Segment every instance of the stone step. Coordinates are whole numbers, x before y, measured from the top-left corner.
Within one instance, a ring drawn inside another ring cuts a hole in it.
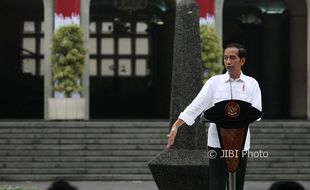
[[[301,133],[296,134],[292,134],[288,133],[284,134],[278,133],[253,133],[251,130],[251,138],[254,139],[276,139],[274,138],[279,139],[303,139],[307,138],[307,135],[305,134],[299,134]]]
[[[5,175],[28,174],[35,175],[39,174],[44,175],[53,174],[57,174],[61,175],[66,174],[72,174],[76,175],[81,174],[101,174],[99,175],[106,174],[114,174],[112,175],[119,174],[150,174],[150,170],[146,167],[144,168],[89,168],[47,168],[49,169],[43,168],[34,168],[36,169],[30,168],[11,168],[7,169],[5,168],[0,170],[0,175]]]
[[[5,174],[9,175],[16,174],[29,174],[33,175],[38,174],[80,174],[84,173],[89,174],[150,174],[150,170],[146,167],[142,168],[48,168],[50,169],[42,168],[4,168],[0,170],[0,175]],[[247,167],[247,175],[258,174],[275,175],[282,174],[280,175],[287,174],[310,174],[310,169],[308,168],[253,168],[249,167],[248,169]]]
[[[98,121],[34,121],[30,120],[18,121],[0,121],[0,128],[7,127],[12,127],[16,128],[19,127],[24,128],[28,128],[33,127],[31,128],[54,127],[62,127],[60,128],[67,127],[100,127],[98,128],[107,127],[136,127],[134,128],[143,127],[161,127],[165,128],[165,127],[169,128],[169,120],[163,120],[162,121],[156,120],[149,120],[142,121],[144,120],[132,120],[116,121],[112,120],[110,121],[106,120]],[[269,120],[262,120],[249,125],[251,126],[249,127],[266,128],[309,128],[310,126],[309,122],[304,120],[294,121],[285,121],[281,120],[277,121]]]
[[[146,163],[165,149],[166,139],[170,124],[166,121],[94,121],[86,122],[82,121],[56,122],[38,121],[40,122],[0,122],[0,180],[13,181],[50,181],[61,178],[69,180],[96,180],[100,181],[145,180],[153,180]],[[309,170],[310,166],[310,141],[308,137],[310,130],[310,122],[298,121],[262,121],[253,123],[251,127],[252,137],[251,151],[268,151],[268,158],[249,158],[247,178],[251,180],[265,180],[298,179],[310,180]]]
[[[58,150],[38,150],[40,151],[32,150],[21,150],[13,151],[9,150],[5,151],[1,150],[0,152],[0,156],[18,156],[25,157],[29,156],[33,157],[40,156],[80,156],[84,157],[87,156],[133,156],[137,157],[142,156],[154,156],[163,150],[159,150],[130,150],[115,150],[111,151],[93,150],[60,150],[56,149]]]
[[[127,134],[130,133],[138,133],[136,134],[144,133],[148,133],[153,132],[165,134],[168,133],[169,127],[155,127],[157,126],[149,127],[142,126],[138,127],[99,127],[70,127],[66,126],[56,127],[45,127],[41,126],[42,127],[0,127],[1,134],[6,134],[4,133],[10,134],[14,133],[15,134],[49,134],[47,133],[56,134],[64,134],[62,133],[78,134],[83,133],[92,134],[103,133],[101,134],[110,133],[108,134],[123,133]],[[255,134],[282,134],[280,135],[287,134],[305,134],[310,131],[310,127],[298,128],[280,128],[268,127],[270,128],[264,127],[251,127],[251,132]]]
[[[295,150],[293,151],[300,150],[310,150],[310,144],[300,145],[282,145],[284,144],[274,145],[275,144],[266,145],[262,144],[262,145],[257,144],[253,144],[252,146],[251,144],[251,149],[267,151],[274,150],[282,151],[286,151]]]
[[[269,157],[264,157],[264,156],[262,153],[260,157],[258,153],[257,155],[249,155],[248,159],[248,163],[257,162],[269,162],[267,163],[275,162],[279,163],[294,162],[310,162],[310,157],[306,156],[294,157],[296,156],[282,157],[270,155],[267,156]]]
[[[50,133],[63,134],[111,134],[122,133],[129,134],[131,133],[135,134],[139,134],[150,133],[148,134],[156,133],[160,133],[165,134],[163,133],[168,133],[168,129],[160,128],[154,128],[156,127],[150,128],[123,128],[119,127],[111,128],[65,128],[67,127],[61,128],[51,128],[53,127],[45,128],[15,128],[11,127],[13,128],[1,128],[0,133],[3,134],[46,134]]]
[[[291,156],[298,157],[309,156],[310,158],[310,151],[308,150],[296,150],[292,151],[290,150],[286,151],[278,150],[268,150],[269,155],[274,156],[281,156],[285,157],[286,156]],[[251,151],[255,151],[255,150],[256,149],[251,148]],[[256,150],[257,151],[258,151],[260,150]]]
[[[299,175],[306,174],[310,175],[310,169],[308,168],[274,168],[247,168],[246,173],[246,175],[257,174],[265,174],[269,175],[271,174],[275,175],[292,174],[297,174]]]
[[[46,127],[59,128],[74,128],[78,127],[83,128],[97,127],[95,128],[114,127],[120,128],[128,127],[132,127],[136,128],[143,127],[141,128],[150,127],[169,127],[169,121],[167,120],[161,120],[163,121],[147,119],[149,120],[142,121],[144,120],[131,120],[117,121],[113,120],[109,121],[105,120],[99,121],[34,121],[30,120],[20,121],[1,121],[0,124],[0,128],[6,128],[4,127],[13,128],[42,128]]]
[[[3,181],[54,181],[58,179],[62,179],[70,181],[79,181],[83,178],[83,181],[152,181],[154,180],[151,174],[118,174],[114,175],[108,174],[78,174],[74,175],[70,174],[67,175],[63,174],[56,174],[44,175],[40,174],[34,175],[20,175],[0,175],[0,180]],[[271,181],[286,180],[309,181],[309,174],[297,174],[293,175],[287,174],[269,174],[271,175],[265,174],[251,174],[246,176],[246,181]]]
[[[257,139],[253,137],[251,140],[251,144],[254,145],[269,145],[267,144],[274,145],[299,145],[310,144],[310,139],[308,138],[290,139],[285,138],[263,139]]]
[[[49,168],[78,168],[127,168],[134,168],[132,167],[139,168],[144,168],[147,166],[147,162],[135,161],[129,162],[123,162],[111,161],[109,162],[24,162],[26,163],[14,162],[0,163],[0,167],[3,168]]]
[[[152,156],[142,156],[138,157],[134,156],[90,156],[83,157],[69,156],[52,156],[54,157],[48,156],[35,156],[37,157],[29,156],[24,157],[16,156],[7,156],[3,157],[0,157],[1,161],[4,162],[8,163],[15,162],[23,163],[34,162],[100,162],[147,162],[153,158]]]
[[[272,128],[274,127],[266,128],[258,127],[254,128],[250,128],[251,133],[261,133],[266,134],[270,133],[281,134],[306,134],[310,132],[310,127],[300,128]]]
[[[258,122],[251,123],[250,126],[257,127],[262,127],[271,128],[269,127],[276,128],[297,128],[310,127],[310,125],[308,121],[306,120],[295,120],[297,121],[287,120],[288,121],[280,120],[276,121],[270,120],[264,120],[264,119]]]
[[[57,179],[64,179],[72,181],[79,181],[83,178],[83,181],[153,181],[151,174],[74,174],[76,175],[68,174],[59,174],[41,175],[43,174],[35,175],[30,175],[32,176],[26,175],[14,174],[16,175],[0,175],[0,179],[3,181],[53,181]],[[258,174],[249,174],[245,176],[247,181],[266,181],[289,180],[298,180],[309,181],[309,175],[307,174],[265,174],[262,175]]]
[[[277,162],[252,162],[247,165],[249,169],[250,168],[309,168],[310,166],[310,162],[285,162],[281,163]]]
[[[144,144],[151,145],[162,145],[166,143],[168,141],[165,139],[152,139],[148,138],[146,139],[11,139],[3,140],[5,139],[0,139],[0,144],[3,145],[55,145],[122,145],[126,144],[129,145],[146,145]]]
[[[107,121],[108,120],[94,121],[38,121],[27,120],[19,121],[0,121],[0,128],[5,127],[24,127],[28,128],[30,127],[34,128],[51,127],[74,127],[72,128],[79,127],[100,127],[98,128],[105,127],[132,127],[136,128],[141,127],[169,127],[169,120],[163,120],[161,121],[148,119],[146,120],[129,120],[117,121],[113,120]],[[310,127],[309,122],[305,120],[293,121],[285,121],[281,120],[277,121],[265,120],[261,120],[261,121],[250,124],[250,127],[283,128],[299,128]]]
[[[162,133],[153,133],[149,134],[149,133],[130,134],[126,133],[108,134],[103,134],[97,133],[87,134],[79,133],[75,134],[69,133],[65,134],[61,133],[31,133],[21,134],[23,133],[16,134],[8,133],[10,134],[0,133],[0,139],[99,139],[97,138],[104,139],[138,139],[142,138],[161,139],[166,139],[166,132]],[[284,134],[274,133],[260,134],[251,132],[251,138],[254,139],[276,139],[290,139],[308,139],[307,134]]]
[[[167,138],[139,138],[141,139],[133,138],[111,139],[105,139],[101,138],[95,139],[96,138],[88,139],[83,139],[85,138],[77,139],[22,139],[17,139],[13,138],[15,139],[0,139],[0,144],[3,145],[30,145],[39,144],[43,145],[47,144],[52,145],[63,145],[67,144],[76,145],[83,144],[81,145],[98,144],[153,144],[158,144],[163,145],[167,142]],[[257,146],[262,145],[301,145],[310,144],[310,139],[260,139],[252,138],[251,143],[255,148],[256,144]]]
[[[60,179],[70,181],[82,181],[80,180],[87,181],[153,181],[153,178],[151,174],[115,174],[114,175],[108,174],[78,174],[74,175],[70,174],[52,174],[44,175],[40,174],[32,175],[25,174],[25,175],[20,174],[12,175],[8,175],[4,174],[6,175],[0,175],[0,181],[54,181],[58,179]]]
[[[310,180],[310,176],[307,174],[293,174],[295,175],[289,174],[249,174],[251,175],[246,175],[245,178],[246,181],[272,181],[285,180],[304,181],[308,181]]]
[[[43,135],[47,136],[49,134],[55,135],[59,134],[64,135],[75,134],[73,135],[83,134],[92,135],[96,134],[97,135],[99,134],[108,136],[108,134],[137,134],[135,135],[142,134],[167,134],[169,129],[168,128],[158,127],[146,128],[148,127],[132,128],[125,127],[123,128],[119,127],[111,128],[113,127],[105,128],[74,128],[70,127],[56,128],[51,127],[45,128],[44,127],[40,128],[15,128],[0,128],[0,132],[4,137],[4,134],[13,135],[11,134],[18,135],[25,135],[29,137],[34,136]],[[258,136],[261,135],[267,135],[266,138],[271,137],[269,136],[275,135],[276,138],[278,134],[278,138],[285,137],[292,135],[304,137],[306,138],[306,134],[309,134],[310,130],[310,126],[309,128],[288,128],[284,129],[268,128],[251,128],[251,133]]]
[[[21,162],[19,163],[28,162],[124,162],[128,161],[130,162],[132,161],[147,162],[152,159],[155,154],[154,155],[144,156],[146,155],[138,156],[134,155],[112,156],[87,156],[89,155],[79,157],[77,156],[61,156],[57,155],[51,156],[50,155],[46,156],[37,154],[38,155],[30,156],[31,155],[23,156],[0,156],[1,161],[9,163],[10,162]],[[286,164],[288,162],[310,162],[310,157],[307,156],[297,157],[292,156],[288,157],[280,157],[269,155],[269,156],[265,158],[262,155],[261,157],[254,155],[255,156],[249,155],[248,162],[249,164],[259,162],[266,162],[270,163],[274,162],[278,163],[282,163]]]
[[[80,133],[76,134],[66,133],[68,134],[58,133],[36,133],[38,134],[33,133],[21,134],[23,133],[15,134],[10,134],[0,133],[0,139],[167,139],[166,134],[167,133],[150,133],[130,134],[125,133],[111,134],[104,134],[96,133],[90,134],[84,133],[86,134]]]
[[[153,150],[162,150],[166,147],[160,144],[148,145],[138,144],[134,145],[122,144],[117,145],[113,144],[109,145],[73,145],[69,144],[65,145],[48,145],[50,144],[44,145],[39,144],[35,145],[24,145],[20,144],[22,145],[0,145],[0,149],[3,150],[19,151],[20,150],[78,150],[82,151],[87,150],[94,150],[98,151],[107,150],[113,151],[116,150],[146,150],[144,151]]]

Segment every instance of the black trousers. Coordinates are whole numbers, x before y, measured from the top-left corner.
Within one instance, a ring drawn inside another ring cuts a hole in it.
[[[216,154],[215,158],[210,158],[209,156],[209,190],[226,190],[226,185],[228,190],[228,173],[225,166],[225,162],[224,158],[221,158],[222,152],[220,148],[218,148],[208,147],[208,151],[213,150],[211,151],[216,151],[217,154]],[[245,175],[246,170],[247,156],[245,156],[241,158],[241,162],[238,170],[236,176],[236,189],[239,190],[243,190]]]

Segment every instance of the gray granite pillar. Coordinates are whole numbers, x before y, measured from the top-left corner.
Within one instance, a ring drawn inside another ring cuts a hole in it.
[[[201,124],[195,124],[192,126],[187,126],[184,124],[178,131],[174,144],[171,148],[164,151],[158,155],[154,159],[149,162],[149,166],[152,172],[155,182],[160,190],[178,190],[185,189],[198,190],[207,189],[208,167],[207,144],[205,126]],[[170,120],[170,126],[177,118],[180,112],[184,110],[187,105],[191,103],[202,87],[202,71],[200,42],[199,31],[199,22],[198,7],[194,0],[181,0],[177,1],[176,10],[173,65],[172,80],[171,105]]]
[[[172,82],[170,114],[170,127],[178,117],[180,113],[187,107],[196,96],[202,87],[203,86],[202,79],[202,71],[203,73],[201,58],[200,38],[199,27],[199,22],[198,7],[194,0],[181,0],[177,2],[175,25],[174,48],[173,62],[172,75]],[[205,128],[200,124],[196,124],[190,127],[184,126],[180,128],[173,148],[182,149],[202,149],[206,148],[206,141]]]
[[[51,57],[50,40],[52,36],[53,32],[53,28],[54,8],[54,1],[52,0],[44,0],[44,51],[44,118],[45,120],[49,119],[48,116],[48,100],[52,95],[52,85],[51,66]]]

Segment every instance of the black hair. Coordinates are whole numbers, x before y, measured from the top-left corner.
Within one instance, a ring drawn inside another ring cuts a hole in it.
[[[274,182],[269,189],[270,190],[305,190],[305,189],[302,185],[297,182],[293,181],[276,181],[278,182]]]
[[[238,55],[242,60],[242,58],[246,58],[247,54],[247,51],[243,45],[238,43],[231,43],[227,45],[226,44],[225,49],[230,48],[237,48],[238,50]]]
[[[49,188],[46,190],[79,190],[75,187],[73,185],[72,187],[70,183],[64,180],[60,180],[53,182]]]

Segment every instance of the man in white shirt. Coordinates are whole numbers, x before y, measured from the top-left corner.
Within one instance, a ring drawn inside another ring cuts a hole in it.
[[[251,103],[253,107],[254,107],[261,111],[262,110],[261,91],[258,83],[254,78],[247,76],[242,73],[241,68],[245,64],[247,51],[242,45],[235,43],[226,46],[224,52],[224,64],[227,71],[225,74],[214,76],[208,80],[194,100],[185,109],[179,116],[178,118],[172,126],[170,133],[168,135],[167,149],[172,146],[177,133],[178,128],[184,124],[191,125],[195,122],[195,120],[203,111],[208,109],[218,102],[225,100],[233,99],[242,100]],[[209,190],[225,190],[227,181],[227,171],[226,173],[224,158],[218,156],[214,158],[209,158]],[[210,123],[208,134],[208,150],[216,151],[218,155],[222,155],[218,136],[216,126],[214,123]],[[243,190],[244,179],[245,175],[247,157],[241,158],[240,170],[237,173],[237,190]],[[250,130],[248,130],[244,148],[245,151],[249,150],[250,146]]]

